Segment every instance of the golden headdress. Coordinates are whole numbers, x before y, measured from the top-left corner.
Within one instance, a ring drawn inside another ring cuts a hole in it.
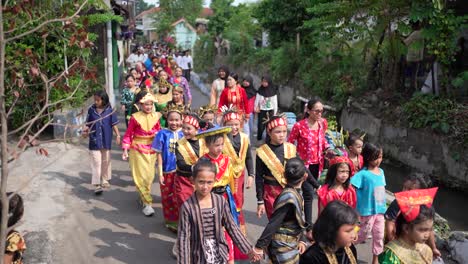
[[[166,117],[169,113],[173,112],[176,112],[183,116],[185,113],[185,109],[184,105],[168,104],[162,111]]]
[[[173,92],[175,92],[184,93],[184,89],[181,85],[177,84],[176,83],[173,87]]]
[[[198,113],[200,117],[203,117],[206,113],[210,113],[211,112],[215,114],[217,112],[218,108],[216,105],[212,105],[209,104],[202,106],[199,109]]]
[[[143,104],[146,102],[150,101],[154,103],[157,103],[157,101],[152,94],[148,92],[139,102]]]
[[[160,78],[158,84],[159,88],[162,87],[167,87],[169,89],[173,88],[173,85],[169,83],[166,79],[162,78]]]

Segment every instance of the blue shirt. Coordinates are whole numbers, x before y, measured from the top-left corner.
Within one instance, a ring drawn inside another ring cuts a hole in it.
[[[175,131],[169,130],[171,129],[164,128],[157,133],[152,143],[152,147],[156,152],[161,153],[162,157],[163,165],[163,172],[165,173],[172,172],[176,170],[176,157],[175,152],[176,142],[184,136],[181,130]]]
[[[116,114],[113,110],[111,106],[106,107],[99,115],[95,105],[92,105],[88,110],[87,118],[86,123],[89,128],[89,150],[111,149],[112,137],[112,129],[114,125],[118,124],[118,119]]]
[[[365,168],[354,175],[351,179],[351,184],[356,187],[357,201],[357,210],[361,216],[367,216],[379,214],[384,214],[386,211],[386,193],[385,189],[386,183],[384,174],[383,170],[379,168],[381,174],[375,174],[371,172]]]

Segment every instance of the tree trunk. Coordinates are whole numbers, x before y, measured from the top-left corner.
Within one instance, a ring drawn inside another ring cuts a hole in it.
[[[7,138],[8,131],[7,122],[5,100],[5,47],[6,45],[3,24],[3,3],[0,1],[0,118],[1,130],[0,139],[1,149],[0,153],[1,165],[1,173],[0,194],[2,206],[0,228],[0,264],[3,264],[4,255],[4,251],[6,243],[9,200],[6,195],[8,172],[8,161]]]

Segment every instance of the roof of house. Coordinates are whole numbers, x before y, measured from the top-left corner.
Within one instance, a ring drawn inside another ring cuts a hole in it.
[[[173,27],[174,27],[179,24],[183,22],[191,31],[196,32],[196,29],[185,20],[185,18],[182,18],[178,20],[172,24],[170,25]]]
[[[144,17],[142,16],[144,16],[156,13],[162,10],[161,9],[160,7],[153,7],[153,8],[146,10],[142,12],[135,17],[135,19],[139,19]],[[213,11],[211,8],[205,7],[201,10],[199,17],[205,18],[213,15]]]

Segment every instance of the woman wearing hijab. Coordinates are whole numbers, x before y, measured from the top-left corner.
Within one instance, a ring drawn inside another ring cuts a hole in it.
[[[265,129],[265,125],[263,122],[266,117],[276,115],[278,109],[277,90],[273,85],[270,76],[263,76],[261,81],[261,85],[258,90],[254,104],[254,108],[256,113],[258,113],[258,121],[257,140],[260,141],[262,140],[262,136]]]
[[[225,67],[224,65],[218,68],[218,77],[217,79],[213,81],[211,88],[210,103],[210,105],[218,105],[219,101],[219,99],[223,90],[226,86],[226,82],[227,78],[229,75],[229,70],[226,65]]]
[[[242,87],[246,91],[248,103],[248,110],[250,113],[254,113],[254,107],[256,98],[257,90],[254,88],[253,83],[253,79],[251,75],[247,75],[243,78]],[[254,114],[251,114],[249,118],[249,119],[245,121],[248,122],[248,126],[252,135],[253,130]]]

